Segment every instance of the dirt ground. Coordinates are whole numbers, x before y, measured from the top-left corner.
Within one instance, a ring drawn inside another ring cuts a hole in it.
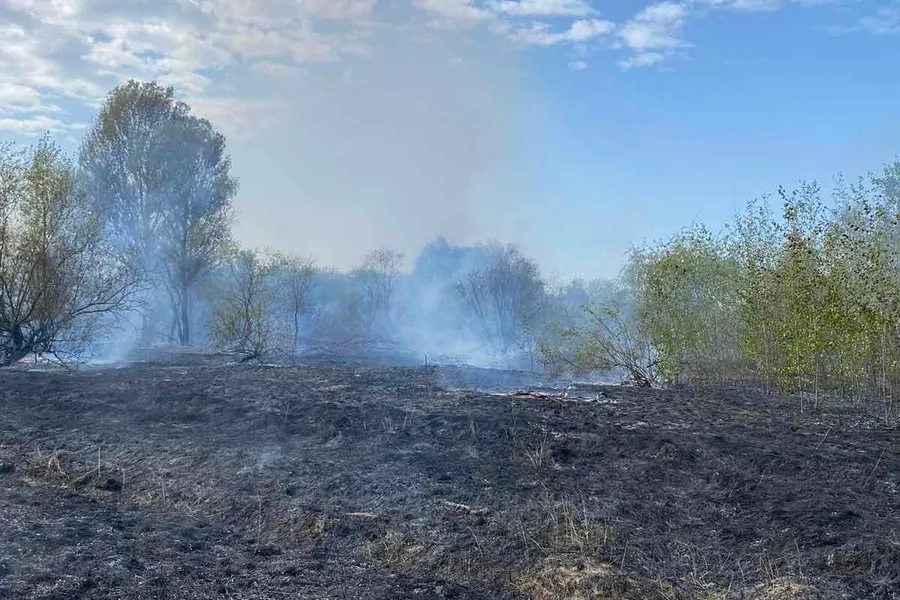
[[[395,367],[324,363],[290,366],[192,364],[145,364],[71,372],[6,371],[0,377],[0,599],[77,598],[387,599],[736,598],[900,598],[900,431],[882,426],[859,407],[831,407],[801,414],[795,401],[737,388],[648,390],[587,385],[539,398],[502,393],[535,385],[525,375],[439,367]]]

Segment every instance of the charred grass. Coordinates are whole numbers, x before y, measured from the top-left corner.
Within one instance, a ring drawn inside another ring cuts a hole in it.
[[[601,402],[583,403],[513,397],[448,388],[448,373],[438,368],[401,368],[314,364],[296,367],[147,364],[74,373],[6,372],[0,381],[0,598],[530,598],[535,600],[649,598],[673,599],[896,598],[900,596],[900,450],[897,432],[836,405],[801,415],[792,401],[742,389],[644,390],[608,387]]]

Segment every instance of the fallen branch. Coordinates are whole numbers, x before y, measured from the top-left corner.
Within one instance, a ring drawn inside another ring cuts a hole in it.
[[[442,500],[441,503],[448,507],[453,509],[459,512],[463,512],[469,514],[475,515],[479,515],[486,514],[489,510],[486,508],[473,508],[467,505],[450,501]]]
[[[528,391],[523,391],[518,391],[512,392],[507,395],[514,397],[518,397],[540,399],[560,399],[568,397],[565,392],[558,392],[552,393]]]
[[[371,520],[376,520],[380,517],[378,514],[370,512],[349,512],[344,514],[348,517],[361,518]]]

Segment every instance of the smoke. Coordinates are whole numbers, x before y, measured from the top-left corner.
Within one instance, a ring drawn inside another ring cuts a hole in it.
[[[397,338],[406,350],[419,356],[429,357],[432,361],[463,361],[470,364],[487,364],[491,362],[493,352],[466,307],[459,288],[471,274],[487,265],[489,257],[484,247],[450,245],[445,238],[438,238],[425,246],[419,254],[409,275],[402,280],[397,301],[405,317],[398,328]]]
[[[431,31],[426,39],[399,26],[375,31],[371,55],[349,63],[337,76],[334,64],[310,69],[295,79],[284,79],[273,92],[285,107],[275,128],[230,146],[242,188],[238,200],[237,238],[248,247],[267,246],[312,257],[323,265],[345,270],[359,264],[371,249],[383,247],[400,251],[411,259],[426,242],[440,235],[460,244],[491,237],[501,219],[514,221],[517,192],[507,182],[515,160],[517,89],[521,84],[511,53],[487,39],[473,38],[457,32]]]
[[[275,98],[265,104],[276,112],[263,120],[278,123],[275,128],[261,128],[253,138],[229,138],[233,172],[240,180],[234,235],[242,247],[272,249],[309,258],[319,265],[309,292],[309,310],[299,321],[304,351],[328,348],[338,353],[362,346],[406,354],[418,361],[449,361],[485,366],[535,368],[535,344],[544,315],[529,314],[534,331],[512,331],[524,341],[512,349],[508,339],[500,343],[463,293],[472,276],[510,258],[501,247],[475,243],[515,227],[520,219],[515,204],[523,188],[528,187],[528,174],[512,173],[517,163],[518,89],[523,84],[508,46],[459,32],[433,30],[425,34],[396,25],[374,30],[370,55],[337,65],[311,67],[299,74],[285,72],[277,87],[266,87],[266,77],[242,86],[260,97]],[[170,300],[157,288],[143,295],[142,312],[131,317],[105,343],[104,360],[121,363],[138,347],[172,342]],[[378,318],[372,318],[371,279],[357,268],[376,247],[399,251],[407,258],[402,271],[395,274],[391,295]],[[191,299],[193,346],[204,346],[209,328],[209,308],[226,276],[216,271]],[[510,280],[512,293],[504,319],[518,318],[516,294],[530,289],[533,297],[550,304],[535,265],[532,276]],[[293,350],[293,340],[286,340],[288,316],[272,308],[278,337],[273,343],[280,349]],[[224,116],[212,124],[228,133],[230,124]],[[524,266],[535,263],[519,255]]]
[[[425,246],[417,255],[409,272],[392,271],[366,274],[366,267],[348,272],[320,271],[314,279],[310,296],[311,313],[304,320],[304,338],[309,342],[305,348],[327,347],[336,352],[360,352],[371,355],[375,351],[387,351],[397,359],[404,355],[407,360],[535,369],[536,344],[551,304],[535,263],[511,247],[497,244],[453,245],[440,237]]]
[[[591,326],[581,306],[622,298],[622,291],[609,282],[573,282],[561,289],[549,289],[533,261],[513,247],[496,244],[455,245],[440,237],[429,242],[416,254],[408,271],[396,270],[396,262],[385,262],[385,273],[365,273],[379,266],[371,261],[352,270],[319,269],[312,271],[304,310],[299,319],[299,347],[295,347],[293,315],[283,297],[277,268],[267,286],[270,301],[265,305],[267,323],[275,334],[268,349],[274,358],[296,351],[306,356],[324,353],[340,359],[380,360],[396,364],[453,364],[540,372],[539,344],[552,326]],[[92,363],[123,364],[136,358],[138,350],[172,345],[172,312],[163,294],[150,287],[137,309],[124,316],[99,345]],[[212,272],[192,299],[194,348],[212,349],[208,334],[213,323],[210,308],[217,296],[233,283],[224,266]],[[470,295],[475,292],[482,294],[478,306]]]

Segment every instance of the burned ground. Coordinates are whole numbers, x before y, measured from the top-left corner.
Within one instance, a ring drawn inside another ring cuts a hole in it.
[[[851,407],[800,413],[794,401],[740,389],[646,390],[598,386],[575,391],[591,403],[460,390],[472,383],[472,372],[438,367],[399,368],[316,363],[302,366],[200,365],[147,364],[69,373],[13,371],[0,376],[0,598],[461,598],[899,598],[900,592],[900,455],[897,433]],[[502,385],[525,385],[519,376],[508,374]]]

